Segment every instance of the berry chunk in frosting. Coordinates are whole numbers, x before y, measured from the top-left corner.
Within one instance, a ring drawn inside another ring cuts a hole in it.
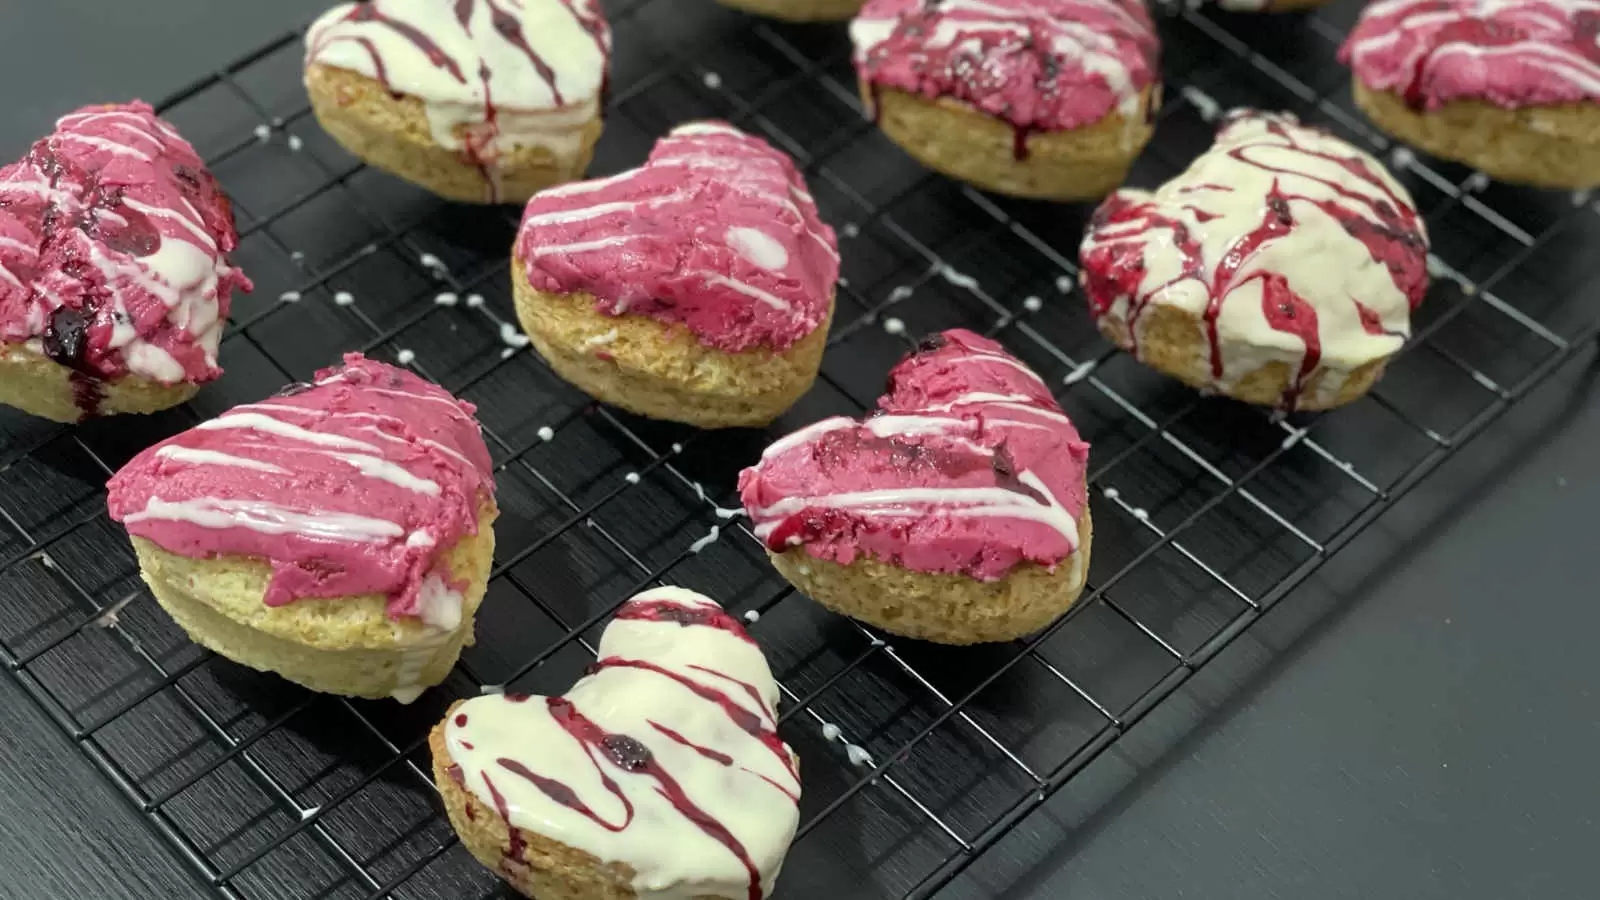
[[[351,353],[341,367],[321,370],[312,383],[295,385],[262,402],[243,405],[141,452],[110,480],[108,505],[112,518],[170,553],[193,558],[241,556],[264,560],[273,567],[264,603],[278,607],[303,598],[385,594],[390,617],[432,617],[465,581],[435,564],[464,536],[476,533],[480,512],[493,501],[492,466],[471,405],[408,372]]]
[[[1339,55],[1366,87],[1398,94],[1412,108],[1434,110],[1448,102],[1472,98],[1509,108],[1600,100],[1600,3],[1595,0],[1381,0],[1367,5]]]
[[[526,207],[514,253],[532,287],[545,293],[590,293],[604,315],[636,314],[687,327],[702,345],[733,353],[753,348],[784,351],[817,328],[827,317],[840,264],[834,231],[820,220],[815,204],[793,162],[761,140],[724,123],[704,122],[679,126],[657,143],[643,166],[613,176],[554,187],[535,195]]]
[[[1291,115],[1239,110],[1227,116],[1212,147],[1182,173],[1153,192],[1124,188],[1100,206],[1081,247],[1081,277],[1092,314],[1127,350],[1144,360],[1148,345],[1143,327],[1153,307],[1170,307],[1201,323],[1206,361],[1213,384],[1226,388],[1274,360],[1288,365],[1292,377],[1281,406],[1326,406],[1355,369],[1393,355],[1410,334],[1410,310],[1422,301],[1427,285],[1425,229],[1408,194],[1373,157],[1322,131],[1299,124]],[[1301,398],[1316,377],[1319,396]]]
[[[737,621],[710,599],[682,588],[662,587],[636,596],[622,606],[599,640],[598,659],[564,696],[485,695],[454,706],[442,729],[448,760],[443,773],[509,823],[509,858],[520,869],[530,833],[591,855],[602,864],[622,864],[632,871],[632,892],[644,898],[736,897],[760,900],[769,896],[796,830],[801,786],[795,755],[777,734],[778,687],[761,652]],[[549,866],[547,854],[535,853],[529,859]]]
[[[984,581],[998,580],[1022,562],[1054,567],[1073,555],[1079,546],[1078,524],[1085,506],[1087,445],[1036,374],[995,342],[963,329],[932,336],[890,372],[888,391],[873,414],[861,420],[838,417],[822,420],[769,445],[758,464],[739,476],[740,496],[758,535],[774,553],[800,547],[813,557],[847,565],[863,555],[920,572],[962,573]]]
[[[1157,76],[1158,39],[1143,0],[869,0],[850,27],[857,70],[866,86],[891,88],[931,98],[948,97],[968,103],[1025,131],[1060,131],[1097,123],[1115,111],[1132,120],[1138,113],[1140,95]]]
[[[24,158],[0,170],[0,341],[26,345],[89,380],[108,380],[132,374],[166,385],[212,381],[221,374],[216,354],[234,288],[249,290],[250,283],[226,258],[238,242],[229,202],[190,145],[144,103],[86,107],[59,119],[55,132],[35,143]],[[79,391],[84,415],[95,414],[96,391]]]

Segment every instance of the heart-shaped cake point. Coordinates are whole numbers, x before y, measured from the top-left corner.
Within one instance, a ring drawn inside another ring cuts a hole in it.
[[[759,464],[740,474],[740,494],[757,532],[785,576],[823,604],[892,631],[952,643],[1008,639],[1035,630],[1063,611],[1082,589],[1089,543],[1085,477],[1088,447],[1038,376],[994,341],[955,329],[930,338],[890,373],[889,390],[874,414],[862,420],[839,417],[821,421],[771,444]]]
[[[815,379],[840,264],[833,231],[821,219],[793,161],[761,140],[720,122],[681,125],[658,143],[642,167],[612,176],[553,188],[536,195],[528,204],[514,250],[513,282],[520,318],[535,346],[558,373],[600,399],[646,415],[710,426],[764,424],[792,403]]]
[[[251,285],[226,259],[238,242],[230,204],[191,147],[146,104],[89,106],[59,119],[55,132],[34,144],[24,159],[0,169],[0,401],[49,418],[68,422],[105,413],[154,411],[175,405],[221,374],[216,356],[233,289]]]
[[[342,367],[320,371],[313,383],[294,385],[265,401],[243,405],[141,452],[108,482],[110,515],[129,529],[145,577],[156,597],[197,641],[247,665],[280,673],[315,689],[366,696],[409,696],[444,677],[471,631],[472,615],[484,592],[493,544],[489,526],[495,516],[491,462],[470,406],[406,371],[351,354]]]
[[[599,641],[598,660],[564,696],[485,695],[455,704],[430,738],[436,777],[452,822],[471,853],[529,897],[557,896],[581,900],[627,896],[759,899],[769,896],[798,824],[799,761],[775,732],[778,690],[764,656],[739,623],[710,598],[670,586],[639,594],[621,607]]]

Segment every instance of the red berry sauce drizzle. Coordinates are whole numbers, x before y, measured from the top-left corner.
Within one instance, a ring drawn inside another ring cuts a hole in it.
[[[374,0],[335,7],[313,24],[308,34],[307,61],[354,70],[380,81],[396,99],[409,95],[423,99],[438,144],[458,150],[464,162],[479,169],[489,187],[491,202],[500,199],[497,162],[504,151],[527,140],[538,142],[538,135],[526,134],[509,121],[509,114],[582,110],[586,119],[603,98],[611,36],[599,7],[589,0]],[[546,26],[535,34],[525,28],[525,4],[563,7],[575,31]],[[594,54],[573,53],[568,47],[554,53],[554,42],[576,39],[594,43]]]
[[[1130,352],[1139,355],[1139,323],[1149,306],[1186,283],[1202,285],[1208,298],[1201,316],[1208,346],[1210,374],[1218,382],[1248,373],[1230,371],[1221,320],[1226,302],[1250,282],[1261,281],[1261,312],[1268,329],[1294,336],[1304,349],[1280,406],[1294,410],[1332,342],[1346,337],[1327,327],[1331,303],[1352,304],[1358,331],[1397,346],[1409,335],[1408,311],[1421,302],[1427,286],[1425,231],[1409,196],[1371,157],[1285,115],[1238,111],[1222,125],[1216,145],[1189,170],[1154,194],[1125,189],[1108,198],[1097,211],[1081,251],[1082,275],[1091,311],[1097,319],[1113,313],[1123,319]],[[1316,271],[1328,220],[1365,248],[1366,257],[1384,269],[1397,296],[1356,296],[1337,270]],[[1277,254],[1278,269],[1262,258],[1267,249],[1303,237],[1307,255]],[[1219,230],[1239,226],[1238,210],[1257,210],[1248,229],[1233,235]],[[1152,265],[1146,254],[1176,253],[1177,265]],[[1163,282],[1148,283],[1150,270],[1175,273]],[[1244,177],[1232,166],[1255,170],[1255,177]],[[1327,217],[1304,215],[1308,205]],[[1258,198],[1253,185],[1268,185]]]
[[[710,894],[714,883],[743,893],[751,900],[765,897],[798,821],[799,778],[792,753],[776,734],[776,686],[758,649],[739,623],[713,602],[683,589],[663,588],[635,597],[621,608],[600,642],[600,658],[567,696],[487,695],[462,703],[445,727],[450,777],[494,809],[509,825],[508,861],[520,861],[529,833],[549,832],[606,862],[624,862],[636,871],[635,889],[658,890],[691,880]]]

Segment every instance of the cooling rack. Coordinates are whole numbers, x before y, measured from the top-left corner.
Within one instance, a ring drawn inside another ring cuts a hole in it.
[[[504,888],[458,846],[437,805],[421,740],[451,700],[488,688],[560,693],[580,674],[611,611],[632,593],[663,580],[707,592],[745,618],[783,685],[782,733],[806,761],[801,830],[779,885],[779,897],[877,898],[985,895],[956,877],[1421,479],[1569,359],[1592,346],[1600,311],[1582,295],[1600,273],[1600,212],[1588,196],[1519,190],[1391,145],[1355,113],[1335,51],[1357,8],[1342,1],[1308,16],[1234,16],[1212,8],[1163,8],[1165,97],[1155,138],[1129,180],[1148,186],[1173,175],[1208,144],[1218,111],[1238,104],[1290,110],[1382,155],[1418,200],[1432,236],[1434,285],[1415,323],[1415,336],[1372,395],[1332,414],[1283,417],[1197,393],[1143,369],[1100,339],[1076,291],[1075,249],[1090,208],[997,199],[919,169],[861,118],[843,29],[763,23],[706,3],[626,0],[608,4],[618,50],[596,175],[637,165],[654,139],[682,120],[718,116],[765,136],[801,162],[825,218],[838,229],[844,260],[833,332],[817,388],[768,432],[702,433],[601,408],[551,375],[514,327],[506,264],[517,211],[447,206],[346,156],[316,128],[299,84],[300,32],[287,33],[166,101],[161,109],[199,148],[234,199],[243,241],[235,260],[257,281],[222,341],[226,377],[179,410],[65,428],[7,413],[0,424],[0,661],[218,894],[229,898],[499,897]],[[104,516],[104,479],[143,446],[333,362],[350,349],[409,366],[478,405],[499,483],[498,555],[474,646],[448,681],[409,707],[315,695],[194,648],[142,588],[126,538]],[[1069,615],[1038,636],[1015,644],[955,650],[894,639],[825,612],[783,584],[740,519],[727,517],[736,474],[773,437],[830,413],[859,414],[881,390],[886,371],[920,334],[960,325],[997,337],[1045,377],[1094,449],[1090,477],[1097,532],[1090,590]]]

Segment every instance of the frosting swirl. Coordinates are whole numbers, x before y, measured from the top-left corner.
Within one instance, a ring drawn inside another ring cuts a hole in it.
[[[758,464],[741,472],[738,489],[758,535],[774,553],[798,546],[816,558],[847,564],[864,555],[917,571],[963,573],[985,581],[997,580],[1025,561],[1053,567],[1074,554],[1079,544],[1077,525],[1085,506],[1085,478],[1088,447],[1038,376],[993,341],[961,329],[931,337],[889,373],[889,389],[874,414],[862,420],[827,418],[771,444]]]
[[[302,598],[387,594],[390,617],[449,618],[450,599],[464,580],[438,564],[443,554],[466,535],[476,533],[480,510],[493,502],[492,464],[473,415],[473,406],[406,371],[350,353],[341,367],[321,370],[312,384],[294,385],[266,401],[244,405],[142,451],[109,481],[110,517],[169,552],[197,559],[236,554],[266,560],[273,569],[264,599],[268,606],[281,606]]]
[[[546,292],[592,294],[604,315],[638,314],[687,327],[703,345],[731,352],[757,347],[785,350],[817,328],[827,316],[840,266],[834,231],[820,220],[815,204],[793,162],[761,140],[722,122],[680,125],[657,143],[643,166],[617,175],[550,188],[532,197],[525,211],[514,252],[533,288]]]

